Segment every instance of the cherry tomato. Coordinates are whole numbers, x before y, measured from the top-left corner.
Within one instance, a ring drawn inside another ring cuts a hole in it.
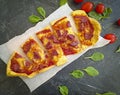
[[[117,23],[120,27],[120,17],[117,21]]]
[[[98,4],[97,4],[95,9],[97,13],[102,14],[104,12],[105,8],[104,4],[100,3]]]
[[[93,3],[88,1],[88,2],[83,3],[83,6],[82,4],[81,9],[88,13],[88,12],[92,11],[93,7]]]
[[[115,34],[109,33],[110,34],[105,34],[104,38],[108,40],[110,40],[110,44],[114,43],[115,42],[117,38]]]
[[[85,0],[74,0],[75,3],[80,3],[84,1]]]

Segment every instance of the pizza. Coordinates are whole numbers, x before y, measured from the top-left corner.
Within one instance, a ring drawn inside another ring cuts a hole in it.
[[[65,63],[66,63],[67,59],[64,54],[61,47],[60,46],[59,42],[54,34],[50,29],[50,27],[46,27],[46,28],[36,33],[36,34],[38,38],[42,43],[48,53],[49,54],[47,55],[51,57],[51,61],[52,59],[58,67],[59,66]]]
[[[64,17],[51,23],[53,32],[54,32],[57,38],[57,40],[61,47],[65,55],[68,55],[78,53],[81,51],[81,46],[78,39],[75,34],[73,30],[72,29],[70,22],[67,17]]]
[[[31,78],[38,74],[39,73],[44,72],[50,69],[55,66],[59,66],[65,64],[67,61],[67,55],[70,55],[79,53],[84,50],[88,47],[95,44],[98,41],[101,30],[101,27],[99,23],[95,19],[88,17],[88,15],[82,10],[77,10],[72,12],[72,16],[77,30],[77,33],[74,32],[76,31],[73,31],[71,24],[69,20],[66,16],[56,20],[51,23],[51,27],[47,27],[42,30],[38,31],[36,34],[36,36],[38,40],[36,40],[31,37],[28,39],[20,46],[24,54],[24,57],[19,53],[15,51],[14,52],[11,56],[8,62],[7,69],[7,75],[10,76],[24,76],[30,78]]]
[[[28,60],[25,59],[27,58],[25,58],[17,52],[14,52],[9,60],[8,64],[7,65],[7,75],[10,76],[25,76],[30,78],[36,75],[38,72],[31,64]]]
[[[77,34],[81,44],[86,46],[90,46],[93,45],[98,41],[101,30],[101,26],[100,26],[99,22],[92,18],[88,17],[88,15],[82,10],[77,10],[72,12],[72,16],[76,26],[78,33]]]
[[[22,47],[23,51],[29,59],[31,61],[35,64],[36,64],[37,69],[38,67],[39,72],[43,72],[47,70],[52,67],[54,67],[55,63],[56,64],[52,59],[51,61],[51,56],[49,56],[49,54],[43,49],[41,45],[36,42],[33,38],[29,38],[22,46],[21,49]]]
[[[31,78],[35,76],[39,73],[44,72],[53,67],[54,67],[54,62],[52,62],[48,57],[46,61],[45,59],[42,64],[34,63],[29,61],[24,57],[17,52],[14,52],[10,59],[9,60],[7,67],[7,75],[10,76],[22,76],[26,77]]]
[[[45,59],[45,52],[42,48],[33,38],[29,38],[21,47],[23,51],[30,60],[35,63],[41,64]]]

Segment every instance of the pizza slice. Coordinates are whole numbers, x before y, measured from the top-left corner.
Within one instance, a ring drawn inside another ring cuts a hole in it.
[[[55,66],[54,63],[55,62],[53,62],[48,58],[45,60],[44,60],[42,64],[35,63],[29,62],[31,61],[25,60],[27,59],[23,57],[23,56],[16,52],[15,51],[9,60],[8,64],[7,65],[7,75],[10,76],[22,76],[26,77],[31,78],[35,76],[39,73],[44,72],[51,68]]]
[[[50,57],[49,54],[42,48],[43,47],[39,45],[33,38],[29,38],[22,46],[23,51],[29,59],[31,61],[32,61],[33,64],[34,62],[33,67],[35,63],[35,67],[37,67],[39,71],[39,72],[43,72],[55,66],[57,64],[51,59],[51,55]]]
[[[42,30],[37,33],[36,34],[39,40],[40,40],[47,51],[48,52],[48,56],[52,59],[50,60],[53,60],[57,66],[59,66],[65,63],[66,63],[67,59],[64,54],[60,46],[59,42],[54,34],[51,30],[50,27],[46,27],[46,28]]]
[[[42,48],[33,38],[29,38],[22,46],[22,49],[23,51],[30,60],[34,63],[36,63],[41,64],[45,59],[45,52]]]
[[[67,17],[64,17],[51,23],[53,31],[57,38],[57,40],[59,43],[65,55],[68,55],[77,53],[81,51],[81,46],[78,39],[72,29],[70,22]]]
[[[77,32],[78,36],[79,39],[81,44],[86,46],[90,46],[95,44],[98,40],[100,35],[101,29],[101,24],[100,26],[99,22],[92,18],[88,17],[88,15],[82,10],[77,10],[72,12],[72,16],[76,26],[78,33]]]
[[[14,52],[9,60],[9,61],[7,65],[7,75],[10,76],[23,76],[31,78],[37,74],[38,72],[38,70],[27,60],[18,53],[16,52]]]

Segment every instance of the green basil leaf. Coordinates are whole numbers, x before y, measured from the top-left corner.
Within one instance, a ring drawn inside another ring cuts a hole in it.
[[[95,76],[99,75],[98,69],[97,71],[94,67],[90,66],[84,69],[83,70],[90,76]]]
[[[97,20],[101,20],[105,18],[108,18],[111,13],[112,13],[112,9],[110,8],[105,8],[104,12],[102,13],[104,14],[100,14],[95,11],[92,11],[88,13],[89,16],[96,19]]]
[[[96,11],[92,11],[88,13],[89,16],[96,19],[97,20],[101,20],[102,19],[102,15],[95,12]]]
[[[71,73],[70,74],[75,78],[81,78],[85,75],[84,74],[81,70],[75,70]]]
[[[35,23],[36,23],[42,20],[39,16],[34,15],[30,15],[32,16],[28,16],[30,17],[28,18],[30,22]]]
[[[68,88],[65,86],[59,86],[59,90],[61,94],[62,95],[68,95]]]
[[[112,13],[112,9],[110,8],[105,8],[104,12],[103,13],[103,17],[101,18],[108,18],[111,13]]]
[[[102,94],[96,93],[96,95],[116,95],[116,93],[111,92],[107,92]]]
[[[93,60],[94,61],[100,61],[104,59],[104,55],[103,54],[99,52],[97,52],[93,53],[90,57],[85,57],[86,59],[89,58]]]
[[[67,3],[69,1],[67,0],[60,0],[59,5],[61,6]]]
[[[116,53],[120,53],[120,47],[118,47],[118,50],[117,48]]]
[[[112,13],[112,9],[110,8],[106,8],[108,13],[110,13],[108,14]]]
[[[44,18],[46,17],[46,13],[44,9],[42,7],[38,7],[37,10],[40,15]]]

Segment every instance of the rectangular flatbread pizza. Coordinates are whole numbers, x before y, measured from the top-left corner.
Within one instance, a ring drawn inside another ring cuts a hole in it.
[[[72,16],[76,26],[77,30],[77,34],[81,44],[86,46],[90,46],[93,45],[98,41],[101,30],[101,27],[98,21],[92,18],[88,17],[88,15],[84,12],[86,11],[81,10],[77,10],[72,12]]]
[[[61,47],[60,46],[59,42],[56,37],[54,33],[54,31],[53,33],[50,29],[50,27],[46,27],[46,28],[36,33],[36,34],[38,38],[42,43],[44,47],[48,53],[48,57],[49,55],[51,57],[51,61],[52,60],[57,64],[55,65],[59,66],[63,64],[66,63],[67,59],[63,52]]]
[[[35,69],[35,66],[32,66],[34,65],[25,58],[17,52],[14,52],[9,60],[7,67],[7,75],[10,76],[25,76],[30,78],[34,76],[38,73],[38,70]]]
[[[45,60],[40,64],[34,63],[29,61],[17,52],[14,52],[10,59],[9,60],[8,64],[7,65],[7,75],[10,76],[22,76],[26,77],[31,78],[35,76],[39,73],[44,72],[51,68],[55,66],[53,62],[48,58]]]
[[[45,52],[42,48],[33,38],[29,38],[25,43],[23,43],[22,47],[21,47],[23,51],[30,60],[35,63],[41,64],[45,59]]]
[[[22,46],[21,49],[22,47],[23,51],[31,62],[33,63],[33,65],[35,68],[36,69],[40,72],[43,72],[55,66],[56,63],[52,60],[51,61],[51,57],[47,55],[49,54],[47,53],[46,52],[40,45],[40,44],[37,43],[33,38],[29,38]]]
[[[61,47],[65,55],[75,54],[80,52],[81,50],[82,49],[78,39],[72,29],[70,22],[67,17],[64,17],[51,23],[53,31],[54,32]]]
[[[77,32],[76,34],[73,30],[70,22],[66,16],[52,22],[51,24],[51,28],[49,27],[47,27],[40,31],[36,33],[36,35],[39,40],[42,44],[39,43],[31,37],[27,40],[20,46],[24,53],[26,57],[24,57],[20,54],[18,52],[14,51],[9,60],[7,66],[7,75],[10,76],[24,76],[30,78],[34,77],[36,75],[41,72],[44,72],[51,68],[55,66],[59,66],[64,64],[68,61],[67,60],[66,56],[74,54],[79,53],[88,47],[95,44],[98,40],[100,35],[101,29],[99,22],[92,18],[88,17],[86,13],[84,11],[80,10],[77,10],[72,12],[72,16],[77,30]]]

